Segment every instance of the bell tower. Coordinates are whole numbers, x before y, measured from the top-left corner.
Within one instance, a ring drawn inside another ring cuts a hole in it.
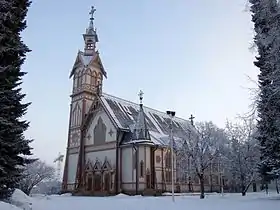
[[[75,184],[75,180],[76,170],[72,167],[77,168],[77,162],[76,158],[70,157],[74,155],[78,156],[78,153],[81,142],[81,127],[85,117],[89,110],[95,98],[102,94],[102,86],[104,77],[107,78],[107,74],[103,67],[100,57],[99,53],[96,49],[96,45],[98,41],[98,37],[96,31],[94,27],[94,18],[93,16],[96,10],[93,6],[89,13],[90,15],[89,24],[83,36],[84,42],[84,51],[78,51],[77,56],[70,74],[70,77],[73,81],[73,87],[71,97],[69,125],[69,128],[66,159],[63,180],[63,186],[66,191],[69,185]]]

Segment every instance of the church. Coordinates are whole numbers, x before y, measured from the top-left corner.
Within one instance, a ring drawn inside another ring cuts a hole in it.
[[[106,195],[117,194],[121,192],[131,194],[140,194],[146,192],[162,192],[171,191],[171,155],[170,126],[172,121],[173,144],[175,148],[180,140],[186,139],[188,135],[188,131],[193,129],[192,122],[176,117],[169,116],[164,112],[158,111],[143,105],[143,93],[139,92],[139,102],[135,103],[103,92],[103,80],[107,78],[107,73],[104,67],[99,53],[95,46],[99,40],[93,21],[94,7],[91,8],[89,25],[83,35],[85,47],[83,51],[79,51],[69,77],[73,80],[73,87],[71,98],[68,138],[63,179],[63,191],[72,192],[85,195],[95,195],[102,194]],[[174,177],[177,178],[177,170],[174,166]],[[173,156],[174,164],[176,166],[176,155]]]

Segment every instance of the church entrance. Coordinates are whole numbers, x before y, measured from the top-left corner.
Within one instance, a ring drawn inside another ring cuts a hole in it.
[[[92,183],[93,185],[92,175],[88,175],[87,178],[86,187],[87,191],[92,191]]]
[[[104,190],[108,192],[109,190],[110,192],[110,174],[109,173],[105,173],[104,176]]]
[[[101,191],[102,189],[102,178],[101,174],[95,174],[94,177],[94,191]]]

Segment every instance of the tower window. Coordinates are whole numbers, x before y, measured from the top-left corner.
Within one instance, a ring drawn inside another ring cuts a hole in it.
[[[93,49],[94,47],[94,45],[93,40],[88,40],[87,43],[87,49]]]

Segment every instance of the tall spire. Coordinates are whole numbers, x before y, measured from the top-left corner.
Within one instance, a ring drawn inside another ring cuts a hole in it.
[[[145,118],[145,116],[143,108],[143,91],[140,90],[139,94],[138,94],[140,101],[140,110],[139,110],[137,119],[133,132],[132,140],[149,140],[151,139],[150,136],[147,125]]]
[[[84,53],[86,55],[93,55],[95,52],[96,44],[98,41],[98,37],[96,31],[95,27],[94,29],[94,23],[93,25],[94,18],[93,16],[96,10],[93,5],[89,13],[90,17],[89,25],[87,29],[86,28],[86,32],[83,36],[85,44]]]

